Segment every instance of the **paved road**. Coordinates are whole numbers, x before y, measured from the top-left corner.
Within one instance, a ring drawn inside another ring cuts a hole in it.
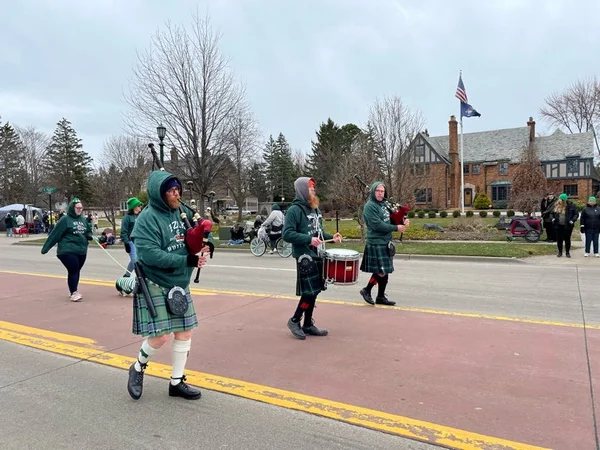
[[[513,263],[459,261],[455,259],[439,260],[396,260],[397,271],[391,276],[387,291],[389,297],[405,307],[526,318],[540,320],[582,323],[584,315],[588,324],[600,324],[600,304],[597,293],[597,276],[600,272],[600,258],[584,258],[579,249],[571,259],[549,256]],[[233,251],[217,251],[201,275],[201,284],[193,287],[275,295],[294,295],[295,277],[295,264],[292,258],[284,259],[276,255],[264,255],[258,259],[249,253]],[[65,270],[52,251],[46,255],[41,255],[37,246],[15,245],[1,245],[0,270],[7,270],[64,275]],[[109,255],[125,265],[128,257],[123,250],[111,250],[106,253],[99,248],[90,250],[82,276],[90,279],[114,280],[124,272]],[[357,285],[348,286],[331,285],[319,298],[362,303],[358,289],[367,282],[367,275],[360,273]],[[0,242],[6,244],[5,237]]]
[[[1,368],[0,375],[0,447],[6,450],[20,449],[167,449],[199,448],[206,449],[291,449],[372,449],[425,450],[435,448],[429,445],[323,418],[211,391],[204,391],[202,401],[192,402],[169,398],[166,394],[168,381],[146,376],[146,393],[142,404],[123,398],[123,371],[0,341]]]

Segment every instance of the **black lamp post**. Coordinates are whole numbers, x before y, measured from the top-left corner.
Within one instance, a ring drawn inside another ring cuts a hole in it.
[[[164,142],[163,142],[166,135],[166,129],[161,123],[157,128],[157,134],[159,139],[160,155],[160,160],[164,168]]]

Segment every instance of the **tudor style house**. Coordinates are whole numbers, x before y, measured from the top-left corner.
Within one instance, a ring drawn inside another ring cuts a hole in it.
[[[521,153],[525,146],[534,145],[551,190],[558,194],[565,192],[572,198],[583,200],[600,190],[600,183],[593,164],[594,152],[593,133],[566,134],[558,130],[551,135],[541,137],[535,135],[535,121],[530,117],[526,127],[463,134],[463,147],[464,197],[465,207],[471,207],[476,196],[483,192],[489,197],[496,208],[506,208],[510,200],[511,177],[519,163]],[[449,135],[430,137],[426,131],[419,133],[411,143],[414,164],[411,168],[415,190],[415,206],[429,206],[441,208],[459,208],[461,183],[458,126],[455,116],[450,116]]]

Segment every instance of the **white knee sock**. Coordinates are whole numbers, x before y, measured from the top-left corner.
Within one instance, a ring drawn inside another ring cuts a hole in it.
[[[191,339],[184,341],[174,340],[172,346],[172,369],[171,384],[176,385],[181,382],[180,378],[184,375],[185,366],[186,364],[190,348],[191,348]]]
[[[139,372],[142,370],[141,365],[147,363],[151,357],[156,353],[157,349],[152,348],[149,344],[147,338],[143,343],[138,354],[138,359],[135,364],[135,369]]]

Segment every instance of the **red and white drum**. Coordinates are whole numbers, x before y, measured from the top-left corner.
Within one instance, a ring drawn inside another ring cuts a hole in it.
[[[324,278],[329,283],[344,285],[349,285],[357,283],[359,268],[359,252],[347,249],[332,249],[325,251],[324,270]]]

